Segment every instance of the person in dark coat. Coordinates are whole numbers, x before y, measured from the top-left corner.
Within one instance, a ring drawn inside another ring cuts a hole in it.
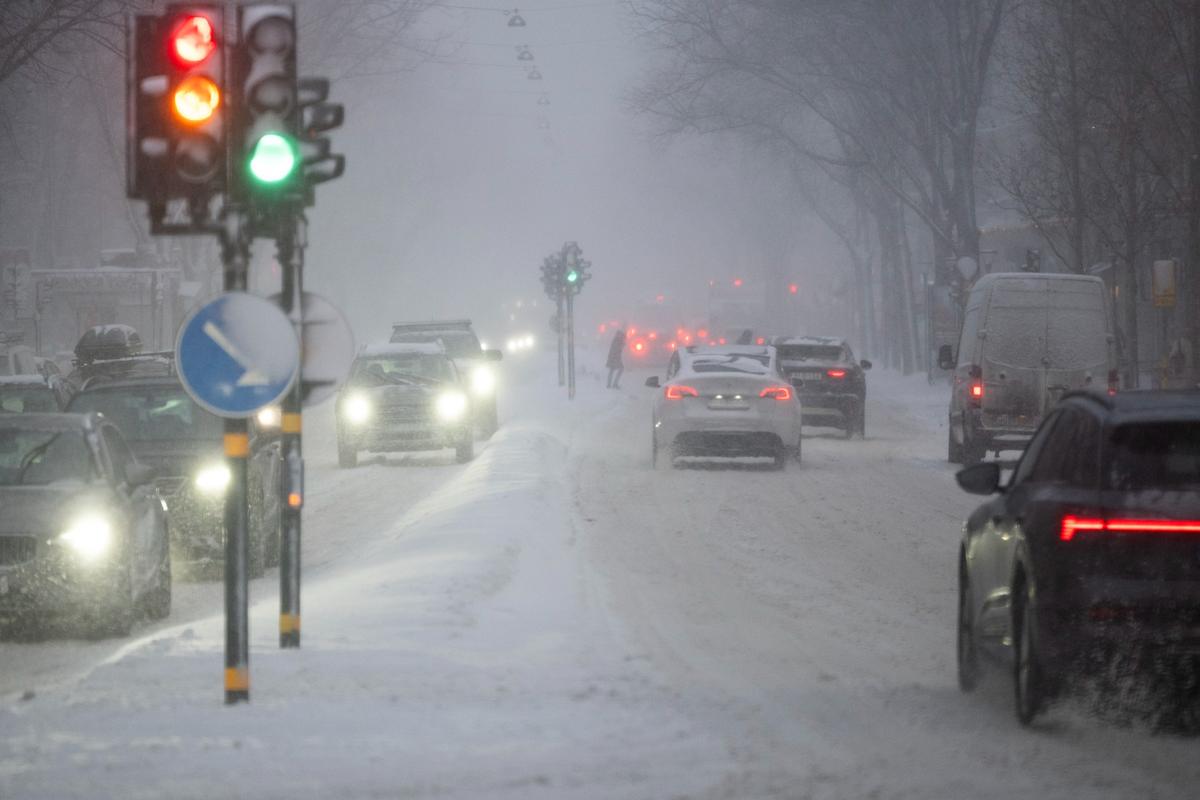
[[[626,335],[623,328],[618,328],[611,343],[606,363],[609,371],[606,384],[607,388],[618,389],[620,379],[624,370],[622,357],[626,344]]]

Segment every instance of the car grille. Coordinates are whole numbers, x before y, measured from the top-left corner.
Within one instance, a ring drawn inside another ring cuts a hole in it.
[[[395,405],[382,408],[379,415],[379,422],[385,425],[397,423],[417,423],[429,421],[432,416],[428,407],[424,405]]]
[[[36,553],[36,536],[0,536],[0,566],[14,566],[34,560]]]

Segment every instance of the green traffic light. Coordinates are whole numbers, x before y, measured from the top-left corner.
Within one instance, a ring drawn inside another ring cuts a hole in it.
[[[249,163],[250,174],[258,181],[265,184],[276,184],[288,178],[293,172],[299,159],[295,146],[289,138],[284,135],[276,133],[267,133],[258,139],[254,146]]]
[[[566,281],[572,284],[577,282],[579,277],[579,273],[575,270],[569,270],[566,275]]]

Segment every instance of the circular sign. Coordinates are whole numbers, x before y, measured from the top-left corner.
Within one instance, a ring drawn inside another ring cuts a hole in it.
[[[221,295],[193,312],[182,325],[176,344],[176,363],[184,388],[199,405],[220,417],[248,418],[263,407],[278,402],[292,386],[299,372],[300,356],[299,342],[290,320],[277,306],[263,298],[241,292],[232,292]]]
[[[340,310],[324,297],[315,293],[303,292],[300,314],[292,313],[293,326],[300,318],[301,366],[301,383],[303,403],[307,406],[319,404],[334,395],[347,378],[355,355],[354,337],[351,328]],[[277,294],[270,298],[277,303],[281,296]]]
[[[962,256],[956,260],[956,266],[961,276],[968,281],[974,278],[978,271],[978,264],[976,260],[969,256]]]

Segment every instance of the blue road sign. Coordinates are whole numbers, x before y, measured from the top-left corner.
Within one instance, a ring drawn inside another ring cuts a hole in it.
[[[197,403],[218,416],[237,418],[248,417],[263,407],[278,402],[291,387],[299,372],[300,358],[298,337],[288,317],[275,305],[260,297],[240,292],[222,294],[194,312],[183,324],[176,345],[176,363],[184,387]]]

